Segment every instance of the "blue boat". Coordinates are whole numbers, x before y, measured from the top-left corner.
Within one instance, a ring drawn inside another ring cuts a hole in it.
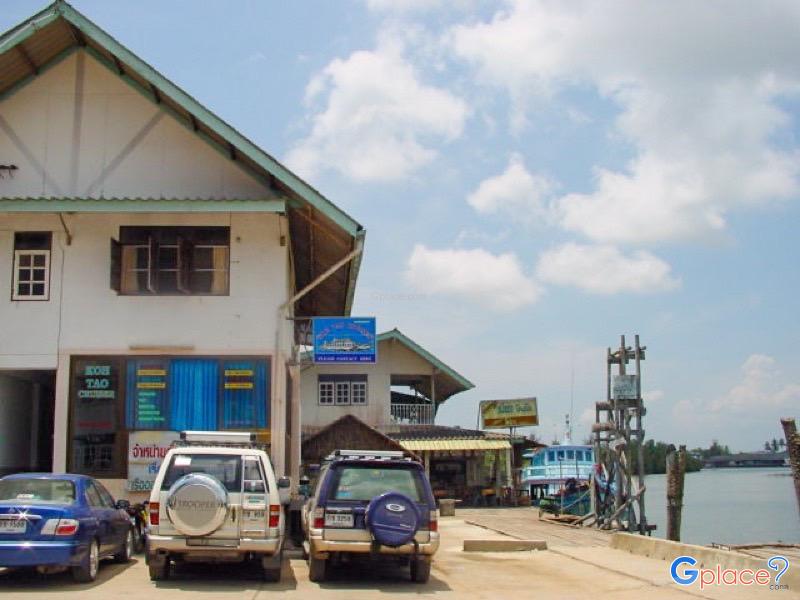
[[[587,489],[594,466],[593,447],[586,445],[563,444],[538,449],[522,454],[527,463],[522,467],[521,480],[523,487],[528,489],[533,506],[539,506],[546,497],[545,505],[552,505],[554,498],[559,505],[567,506],[573,502],[573,491]],[[583,506],[577,513],[582,512]]]

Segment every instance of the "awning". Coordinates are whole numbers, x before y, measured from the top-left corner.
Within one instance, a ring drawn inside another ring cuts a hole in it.
[[[438,440],[433,439],[417,440],[406,440],[398,439],[397,441],[407,450],[414,452],[421,451],[447,451],[470,450],[497,450],[510,449],[511,445],[507,440],[489,439],[460,439]]]

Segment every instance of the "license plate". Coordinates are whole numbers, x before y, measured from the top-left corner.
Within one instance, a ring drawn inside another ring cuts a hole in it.
[[[354,522],[353,513],[325,513],[325,526],[346,528],[345,527],[353,528]]]
[[[265,510],[244,510],[244,517],[249,520],[264,520],[266,515]]]
[[[11,520],[0,520],[0,533],[18,534],[26,532],[26,527],[27,521],[20,519],[15,519]]]

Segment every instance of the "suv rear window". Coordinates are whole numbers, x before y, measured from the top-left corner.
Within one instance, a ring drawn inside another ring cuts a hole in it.
[[[359,501],[369,502],[373,497],[388,491],[395,491],[404,494],[416,502],[423,502],[424,496],[421,479],[416,469],[382,466],[362,465],[344,465],[336,469],[329,499],[334,500]]]
[[[218,479],[229,492],[241,492],[241,457],[235,455],[199,454],[175,454],[165,475],[162,485],[162,490],[168,490],[180,477],[193,473],[204,473],[213,476]]]
[[[5,479],[0,481],[0,501],[11,502],[18,502],[28,504],[40,504],[47,503],[70,504],[75,503],[75,486],[71,481],[65,480],[41,479]]]

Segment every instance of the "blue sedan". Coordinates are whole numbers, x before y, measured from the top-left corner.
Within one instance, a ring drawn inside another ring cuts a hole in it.
[[[112,558],[118,562],[129,562],[133,549],[133,536],[130,518],[125,509],[126,501],[122,500],[116,503],[111,495],[100,482],[82,475],[39,473],[21,473],[0,478],[0,567],[35,567],[41,572],[54,572],[68,568],[77,582],[90,582],[95,580],[101,558]]]

